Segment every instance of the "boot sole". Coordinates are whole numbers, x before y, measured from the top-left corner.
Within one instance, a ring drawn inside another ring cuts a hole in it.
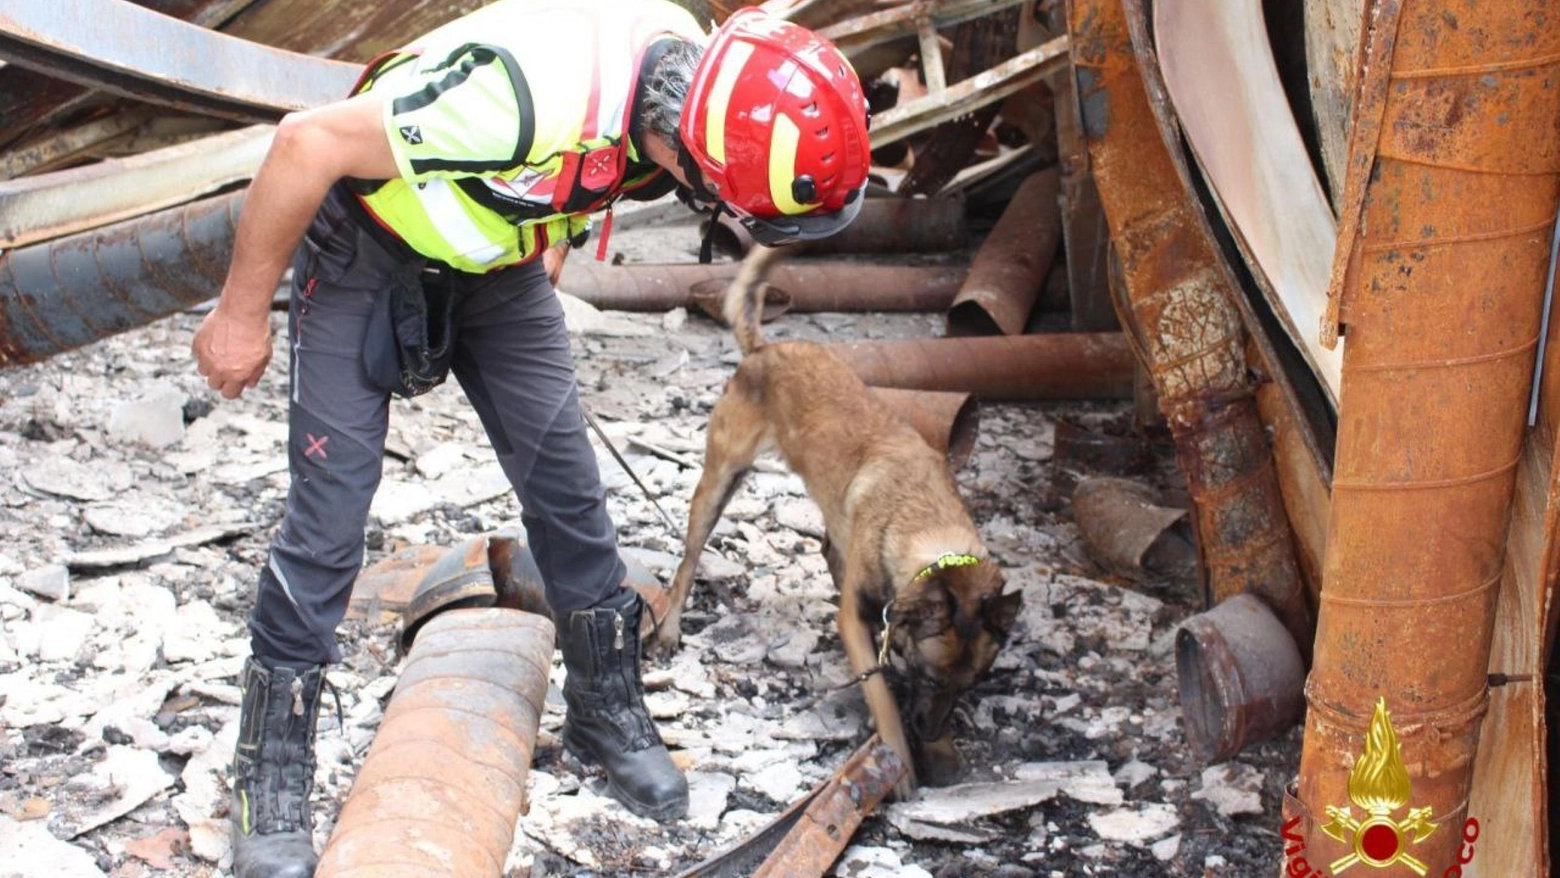
[[[610,774],[602,771],[607,781],[609,794],[636,815],[662,823],[685,817],[689,806],[689,801],[674,802],[659,807],[651,806],[634,799],[614,780]],[[584,751],[584,749],[564,735],[563,742],[564,750],[583,765],[590,766],[600,766],[599,761]]]

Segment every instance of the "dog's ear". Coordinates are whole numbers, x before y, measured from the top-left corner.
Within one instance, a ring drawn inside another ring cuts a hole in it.
[[[1004,638],[1012,629],[1023,603],[1022,592],[1012,592],[983,598],[982,603],[982,613],[987,629],[1000,633]]]

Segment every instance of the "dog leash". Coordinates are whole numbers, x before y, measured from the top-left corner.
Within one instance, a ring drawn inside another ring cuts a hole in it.
[[[674,534],[681,534],[681,529],[660,505],[650,490],[640,479],[634,470],[621,455],[616,447],[607,436],[598,421],[582,403],[581,410],[588,424],[610,452],[612,456],[632,480],[641,490],[661,517],[663,521]]]

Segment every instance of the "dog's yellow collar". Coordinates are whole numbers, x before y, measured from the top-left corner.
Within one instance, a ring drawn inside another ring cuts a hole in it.
[[[942,570],[952,567],[972,566],[981,563],[981,559],[970,554],[950,552],[940,554],[937,559],[916,574],[912,581],[919,581],[933,575]]]

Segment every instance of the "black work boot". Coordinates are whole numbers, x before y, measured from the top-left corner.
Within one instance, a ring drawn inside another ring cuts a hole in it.
[[[311,878],[318,859],[313,849],[310,795],[313,787],[315,727],[324,675],[319,665],[301,673],[284,667],[268,669],[252,656],[245,664],[241,680],[243,694],[239,736],[234,758],[231,818],[234,849],[233,878]]]
[[[690,804],[686,779],[673,762],[646,710],[640,668],[641,646],[639,631],[642,605],[639,595],[626,587],[592,609],[571,612],[560,627],[562,653],[567,674],[563,692],[568,708],[562,737],[565,748],[583,763],[600,765],[606,773],[611,793],[637,815],[663,821],[684,817]]]

